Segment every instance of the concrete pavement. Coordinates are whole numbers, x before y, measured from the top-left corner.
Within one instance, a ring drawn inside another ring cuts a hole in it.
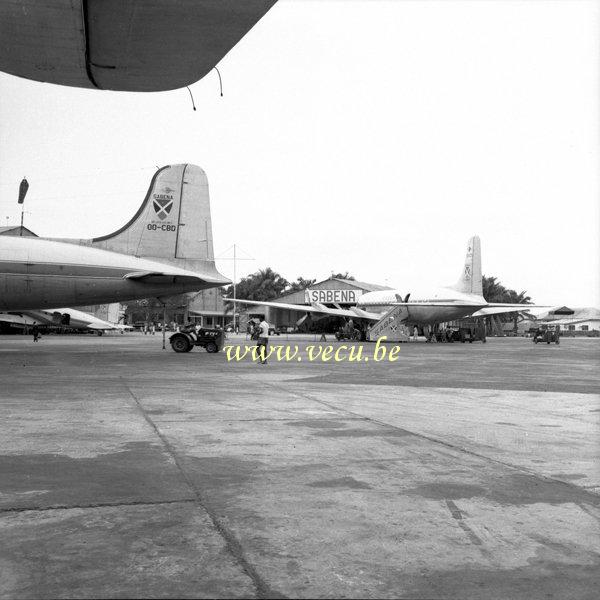
[[[560,346],[534,346],[529,339],[490,339],[487,344],[403,344],[397,363],[382,363],[232,363],[198,349],[184,355],[161,350],[159,336],[46,336],[34,346],[29,337],[0,336],[0,598],[151,597],[596,598],[600,585],[600,481],[598,435],[600,412],[599,340],[563,338]],[[308,341],[300,341],[300,352],[305,358]]]

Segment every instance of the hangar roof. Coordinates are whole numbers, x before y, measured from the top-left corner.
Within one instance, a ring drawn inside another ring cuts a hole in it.
[[[21,226],[0,226],[0,235],[20,236]],[[26,227],[22,227],[23,236],[30,237],[39,237]]]
[[[344,279],[337,278],[333,278],[334,281],[342,281],[347,283],[354,287],[361,289],[368,292],[372,291],[376,291],[392,289],[391,287],[377,284],[368,283],[360,281]],[[333,280],[329,279],[324,282]]]
[[[583,307],[579,308],[574,308],[572,313],[568,316],[558,313],[562,318],[558,319],[552,318],[556,313],[552,311],[543,315],[538,316],[538,319],[544,321],[555,324],[567,323],[572,324],[576,321],[596,320],[600,319],[600,309],[593,307]]]
[[[574,310],[569,307],[565,306],[563,306],[552,310],[549,314],[558,315],[570,315],[574,314]]]
[[[0,5],[0,70],[27,79],[76,87],[128,91],[162,91],[180,88],[193,83],[205,76],[275,4],[276,0],[108,0],[91,2],[87,0],[1,0]]]

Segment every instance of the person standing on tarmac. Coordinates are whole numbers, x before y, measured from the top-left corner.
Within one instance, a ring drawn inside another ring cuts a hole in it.
[[[34,324],[32,329],[33,341],[36,342],[39,340],[40,336],[40,332],[38,327],[37,324]]]
[[[258,335],[257,346],[259,357],[259,362],[262,364],[267,364],[267,360],[266,356],[268,343],[269,339],[269,326],[264,317],[258,325]]]

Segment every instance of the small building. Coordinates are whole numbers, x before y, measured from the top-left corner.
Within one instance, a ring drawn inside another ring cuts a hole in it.
[[[234,320],[232,312],[226,312],[226,306],[223,297],[223,288],[210,288],[191,295],[188,311],[188,316],[187,321],[200,324],[205,327],[214,327],[218,325],[223,328],[230,322]]]
[[[232,319],[232,315],[226,312],[223,290],[219,288],[211,288],[194,293],[184,294],[169,297],[164,299],[166,303],[166,322],[171,326],[179,326],[192,323],[207,327],[224,326]],[[125,323],[136,326],[154,323],[162,323],[165,313],[162,303],[154,298],[125,302]]]

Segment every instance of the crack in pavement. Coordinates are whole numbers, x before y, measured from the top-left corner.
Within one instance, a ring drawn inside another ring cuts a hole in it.
[[[457,522],[460,527],[467,535],[469,539],[473,544],[478,545],[482,545],[482,541],[468,525],[464,521],[462,512],[451,499],[446,499],[445,501],[448,508],[452,516]]]
[[[183,479],[194,495],[196,504],[200,506],[209,517],[217,533],[224,539],[227,550],[252,582],[255,588],[257,597],[262,599],[285,598],[283,594],[272,589],[260,575],[246,557],[241,543],[218,516],[202,495],[198,488],[188,475],[183,466],[175,449],[146,412],[138,399],[121,376],[121,383],[133,400],[136,408],[160,440],[167,452],[174,462]]]
[[[75,505],[56,505],[29,507],[12,507],[0,508],[0,514],[20,513],[29,512],[39,512],[60,510],[83,509],[90,509],[135,506],[150,506],[176,504],[191,503],[195,503],[197,498],[185,498],[183,499],[156,501],[148,501],[112,502],[94,503]]]

